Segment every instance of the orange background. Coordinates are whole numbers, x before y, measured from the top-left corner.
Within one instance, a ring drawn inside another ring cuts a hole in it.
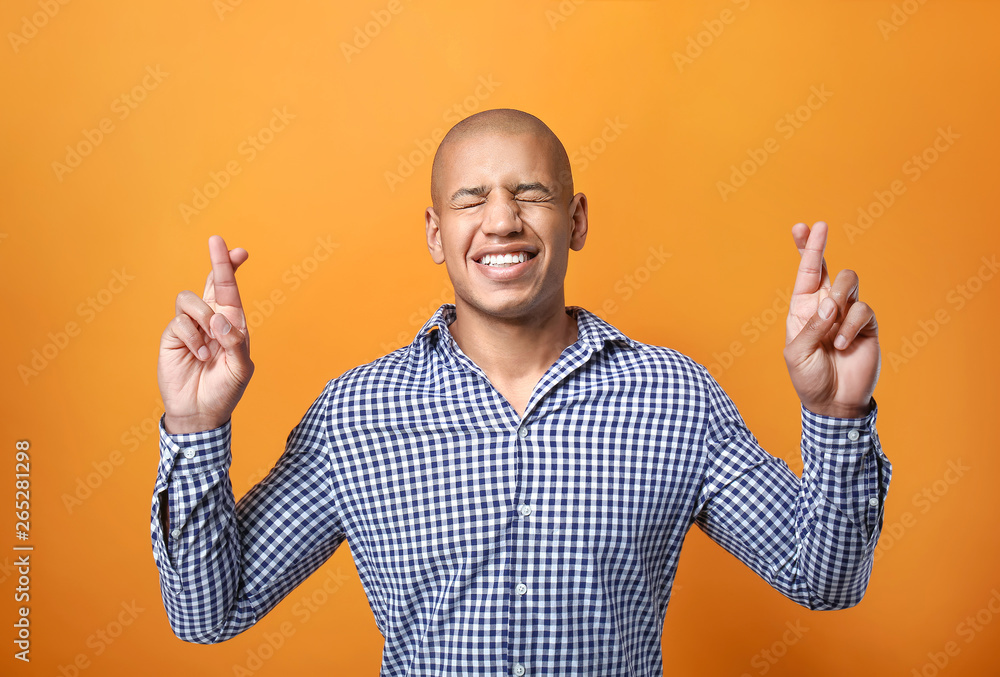
[[[596,311],[638,340],[674,347],[711,367],[763,445],[798,470],[799,409],[784,366],[781,292],[791,287],[798,259],[789,231],[795,221],[830,222],[829,267],[856,269],[881,325],[880,436],[895,469],[879,556],[866,599],[851,611],[810,612],[785,599],[695,529],[687,542],[664,632],[664,664],[669,675],[935,675],[997,675],[1000,611],[996,417],[998,279],[983,263],[1000,253],[996,212],[999,6],[990,2],[666,2],[648,1],[309,3],[98,3],[14,0],[0,10],[3,93],[0,268],[5,296],[2,385],[4,475],[0,482],[0,619],[4,674],[177,675],[377,674],[382,644],[346,546],[255,627],[229,642],[204,648],[174,638],[163,611],[149,540],[148,512],[158,453],[153,431],[161,409],[154,375],[158,341],[180,289],[201,290],[208,267],[206,238],[216,232],[252,255],[238,276],[251,319],[256,374],[234,418],[233,486],[238,497],[262,477],[280,453],[286,436],[329,378],[404,344],[449,293],[445,270],[431,263],[422,238],[433,142],[458,118],[484,108],[517,107],[540,115],[564,141],[592,209],[587,248],[572,256],[566,301]],[[31,442],[31,664],[13,660],[13,454],[18,438]],[[181,212],[212,180],[222,185],[194,216]],[[276,109],[295,116],[273,135],[261,134]],[[749,176],[734,192],[719,191],[743,163]],[[254,135],[270,141],[251,154],[241,144]],[[337,245],[323,262],[317,241]],[[858,230],[859,210],[877,218]]]

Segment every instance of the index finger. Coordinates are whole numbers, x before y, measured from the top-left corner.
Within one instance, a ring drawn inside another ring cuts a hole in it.
[[[209,238],[209,252],[212,265],[212,271],[215,301],[219,305],[232,306],[243,309],[236,281],[234,268],[230,259],[229,251],[222,237],[214,235]]]
[[[811,229],[805,223],[799,223],[793,226],[792,232],[801,257],[792,294],[813,293],[822,288],[829,290],[831,286],[828,270],[823,256],[827,240],[828,228],[825,222],[820,221],[815,223]]]

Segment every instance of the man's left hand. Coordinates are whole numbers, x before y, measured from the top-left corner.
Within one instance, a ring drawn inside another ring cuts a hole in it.
[[[859,278],[853,270],[841,270],[832,285],[824,258],[828,229],[826,222],[816,222],[811,229],[804,223],[793,225],[792,234],[801,257],[786,322],[786,344],[784,356],[792,382],[804,407],[816,414],[845,418],[863,417],[870,411],[872,394],[880,372],[880,354],[877,323],[873,310],[859,299]]]

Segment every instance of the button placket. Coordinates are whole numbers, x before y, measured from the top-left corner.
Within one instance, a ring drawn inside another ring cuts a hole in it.
[[[519,473],[515,523],[512,533],[516,534],[513,544],[516,550],[509,573],[509,580],[513,585],[513,596],[509,619],[511,636],[522,636],[525,629],[532,625],[531,614],[532,605],[524,597],[529,589],[524,581],[527,573],[525,569],[531,560],[529,533],[533,531],[532,523],[527,521],[534,512],[534,507],[530,501],[535,498],[534,494],[531,451],[534,447],[529,441],[531,434],[531,426],[523,419],[514,432],[514,444],[519,461]],[[525,655],[530,648],[520,639],[509,646],[509,657],[512,661],[516,657]],[[509,672],[516,677],[523,677],[527,671],[525,665],[520,662],[514,662]]]

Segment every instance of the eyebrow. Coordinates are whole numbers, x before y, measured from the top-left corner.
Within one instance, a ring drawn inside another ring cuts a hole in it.
[[[531,183],[524,183],[518,184],[513,192],[515,195],[532,191],[538,191],[552,196],[552,190],[540,182],[533,182]]]
[[[482,197],[489,194],[491,188],[484,185],[461,188],[451,195],[452,202],[463,197]],[[516,195],[532,191],[538,191],[552,196],[552,191],[547,186],[540,182],[533,182],[531,183],[523,183],[517,184],[511,192]]]
[[[472,187],[463,187],[456,191],[450,198],[453,201],[463,197],[482,197],[490,192],[490,188],[484,185]]]

